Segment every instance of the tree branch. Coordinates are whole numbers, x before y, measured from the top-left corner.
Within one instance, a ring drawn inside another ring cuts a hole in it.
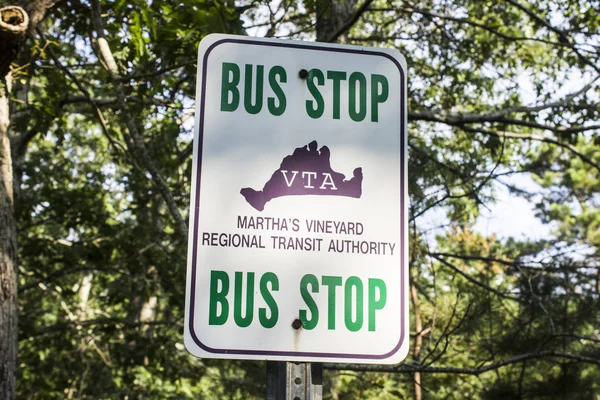
[[[373,0],[365,0],[363,3],[356,11],[349,20],[348,20],[331,35],[327,38],[326,42],[331,43],[336,42],[339,37],[350,29],[358,20],[368,9]]]
[[[496,370],[502,367],[534,359],[551,358],[558,358],[567,359],[600,366],[600,359],[586,356],[581,356],[563,352],[550,350],[546,351],[527,353],[511,357],[476,368],[471,368],[426,366],[416,363],[409,363],[401,364],[396,366],[378,365],[346,364],[324,364],[324,367],[331,370],[344,370],[365,371],[384,372],[407,373],[413,374],[414,372],[429,373],[447,373],[454,374],[473,375],[477,376],[490,371]]]
[[[462,276],[470,282],[477,286],[478,286],[499,296],[508,299],[518,302],[522,302],[519,298],[509,295],[498,290],[470,276],[466,273],[460,270],[460,269],[436,254],[437,253],[428,253],[428,255],[437,260]]]
[[[99,103],[93,98],[91,96],[87,90],[75,75],[67,68],[62,64],[53,49],[51,45],[46,47],[49,55],[56,67],[60,69],[65,75],[71,79],[71,80],[82,94],[81,98],[91,105],[101,126],[103,132],[111,145],[115,148],[119,148],[124,151],[122,147],[110,134],[107,122],[102,112],[99,107]],[[40,29],[37,29],[37,33],[43,41],[48,42]],[[60,101],[61,107],[65,102]]]
[[[0,78],[4,78],[10,72],[11,64],[15,59],[19,51],[20,46],[29,25],[29,17],[27,13],[23,8],[16,6],[7,6],[0,8]]]
[[[91,6],[92,18],[95,31],[97,36],[96,41],[106,69],[110,76],[114,85],[118,101],[119,107],[122,112],[122,116],[130,136],[130,140],[127,141],[127,145],[135,156],[139,159],[146,170],[150,173],[153,183],[158,190],[166,204],[170,213],[175,220],[177,232],[186,241],[188,232],[187,225],[183,219],[172,194],[158,168],[151,158],[141,137],[140,133],[127,103],[125,94],[121,85],[122,79],[119,72],[111,50],[105,37],[101,13],[101,9],[99,0],[91,0]]]
[[[91,98],[88,96],[75,96],[71,95],[61,97],[60,101],[60,105],[82,103],[90,103],[90,100],[94,102],[98,106],[108,106],[110,105],[119,104],[118,98],[114,97]],[[126,96],[124,101],[138,103],[146,105],[153,105],[166,107],[173,106],[173,102],[169,100],[165,99],[143,99],[136,96]]]
[[[568,143],[555,139],[533,134],[529,134],[501,131],[493,131],[480,128],[475,128],[464,126],[459,127],[467,132],[475,132],[498,137],[500,138],[517,139],[538,141],[556,145],[569,151],[578,156],[581,160],[600,171],[600,165],[586,155],[582,153],[574,146]]]
[[[100,267],[76,267],[78,268],[64,269],[47,275],[43,277],[43,279],[37,281],[20,287],[19,291],[24,292],[38,286],[40,284],[47,284],[61,277],[72,274],[76,274],[82,272],[98,271],[102,272],[118,274],[124,274],[128,272],[123,269],[112,267],[108,267],[104,268]]]
[[[66,330],[75,328],[78,326],[94,326],[99,325],[103,327],[118,326],[119,325],[130,328],[136,328],[142,326],[146,326],[150,325],[154,326],[158,325],[177,326],[181,326],[181,321],[164,320],[143,322],[139,321],[135,322],[122,319],[106,317],[88,320],[77,321],[69,321],[59,322],[53,325],[45,327],[36,331],[30,332],[26,335],[22,335],[19,337],[19,341],[27,340],[31,338],[35,338],[52,333],[58,332],[62,332]]]
[[[581,61],[592,68],[598,73],[600,74],[600,68],[597,63],[593,61],[582,55],[580,51],[576,47],[573,42],[567,34],[563,31],[555,27],[549,22],[543,18],[539,16],[531,10],[517,1],[513,0],[505,0],[505,1],[526,13],[532,20],[545,27],[552,32],[558,35],[560,42],[573,50],[573,51],[578,57]]]
[[[472,123],[483,123],[488,122],[501,123],[550,131],[556,133],[577,133],[600,129],[600,125],[561,127],[555,127],[535,122],[521,120],[513,118],[509,118],[502,115],[494,114],[464,114],[429,111],[422,111],[408,113],[408,121],[425,121],[442,123],[453,126],[459,126]]]

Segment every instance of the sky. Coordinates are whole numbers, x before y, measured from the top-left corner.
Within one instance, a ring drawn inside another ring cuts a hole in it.
[[[516,239],[532,239],[537,240],[550,238],[552,229],[550,225],[543,224],[535,215],[535,210],[533,205],[527,200],[510,193],[506,186],[495,182],[494,189],[497,194],[497,202],[492,204],[487,204],[487,209],[482,207],[481,213],[474,227],[476,231],[488,236],[494,234],[501,238],[513,237]],[[529,175],[520,175],[507,179],[503,181],[511,184],[528,191],[535,191],[539,187]]]

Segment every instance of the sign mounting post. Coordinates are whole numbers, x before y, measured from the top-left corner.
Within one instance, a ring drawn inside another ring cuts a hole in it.
[[[400,362],[408,352],[407,168],[406,107],[406,61],[396,50],[219,35],[208,35],[200,44],[199,51],[184,338],[187,349],[197,357],[302,362],[394,364]]]

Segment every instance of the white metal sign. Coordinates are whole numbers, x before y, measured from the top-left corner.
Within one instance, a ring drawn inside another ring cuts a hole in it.
[[[406,62],[396,50],[263,39],[211,34],[199,46],[196,118],[189,237],[186,304],[185,345],[195,356],[217,358],[371,363],[398,363],[408,354],[408,313],[406,96]]]

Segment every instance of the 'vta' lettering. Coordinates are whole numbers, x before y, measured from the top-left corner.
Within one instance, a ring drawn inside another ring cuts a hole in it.
[[[301,185],[307,189],[314,189],[316,184],[320,190],[337,190],[335,183],[331,174],[326,172],[320,173],[320,180],[319,177],[319,173],[311,171],[302,171],[301,175],[302,181]],[[288,188],[292,187],[296,178],[300,171],[296,171],[280,170],[283,177]]]

